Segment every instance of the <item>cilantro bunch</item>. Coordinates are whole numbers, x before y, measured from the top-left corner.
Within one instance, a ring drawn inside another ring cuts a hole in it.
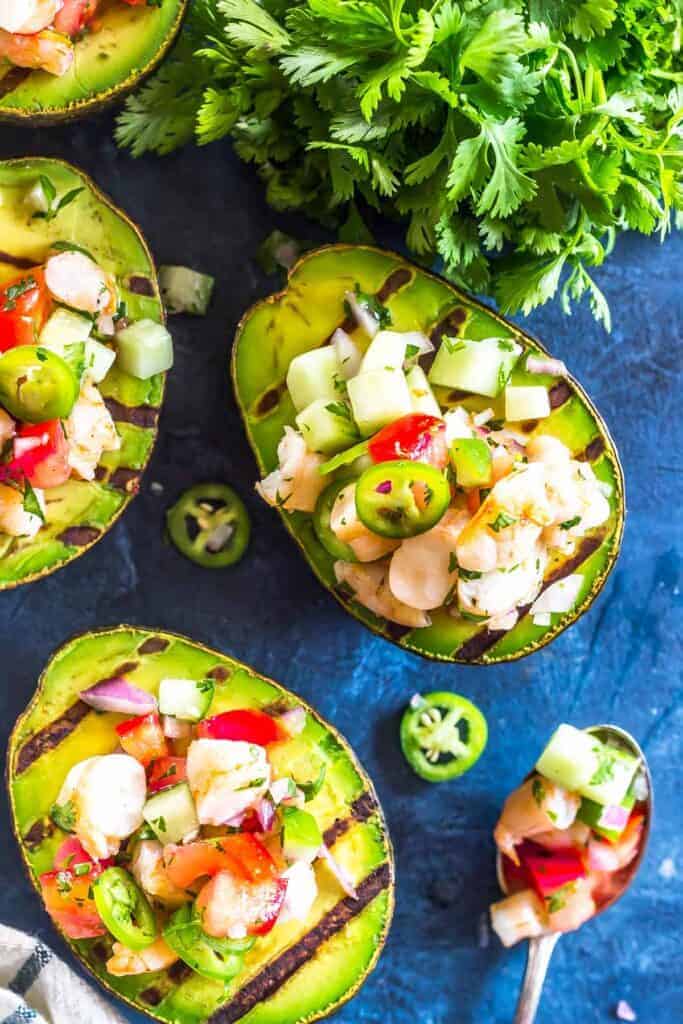
[[[196,0],[175,56],[129,102],[117,125],[117,140],[137,154],[150,149],[162,154],[194,138],[200,145],[230,135],[241,158],[256,165],[273,208],[301,211],[327,224],[343,224],[343,237],[364,237],[357,203],[405,221],[407,247],[426,261],[440,255],[447,275],[468,288],[495,296],[504,312],[528,311],[560,292],[565,310],[585,294],[596,317],[609,327],[609,308],[590,273],[612,250],[618,231],[630,229],[663,237],[683,215],[683,0],[458,0]]]

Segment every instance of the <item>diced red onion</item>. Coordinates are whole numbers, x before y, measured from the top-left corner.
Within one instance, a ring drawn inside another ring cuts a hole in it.
[[[618,805],[611,805],[603,809],[600,819],[600,824],[605,828],[612,829],[616,831],[622,831],[625,827],[630,816],[630,811],[625,807]]]
[[[484,410],[472,416],[472,421],[475,427],[482,427],[492,419],[494,418],[494,411],[491,407]]]
[[[162,716],[161,724],[165,736],[170,739],[182,739],[189,738],[192,734],[192,723],[178,719],[172,716]]]
[[[100,335],[107,337],[113,337],[115,333],[115,323],[112,316],[107,314],[100,314],[97,320],[97,330]]]
[[[246,812],[241,812],[237,814],[226,820],[224,824],[229,827],[235,828],[239,828],[243,823],[246,816]]]
[[[324,859],[347,895],[354,899],[358,899],[358,894],[348,873],[344,867],[335,859],[324,843],[319,849],[318,856]]]
[[[273,802],[266,798],[262,798],[256,806],[256,813],[262,832],[270,832],[275,818],[275,812]]]
[[[48,442],[48,434],[43,435],[31,437],[15,437],[13,444],[13,452],[14,458],[20,458],[32,450]]]
[[[273,802],[277,805],[284,801],[289,795],[291,781],[288,777],[276,779],[270,786],[270,792]]]
[[[113,677],[102,681],[87,689],[80,692],[79,696],[82,701],[97,710],[134,715],[145,715],[156,710],[157,704],[154,696],[128,682],[124,677]]]
[[[416,347],[418,351],[412,356],[408,358],[408,362],[418,359],[421,356],[433,352],[435,347],[429,337],[423,333],[418,331],[413,331],[409,332],[402,332],[400,336],[406,341],[406,347],[411,346]]]
[[[558,377],[563,376],[567,374],[567,368],[563,361],[555,358],[540,356],[528,355],[526,362],[526,369],[529,373],[543,375],[548,375]]]
[[[374,338],[380,329],[378,321],[367,309],[360,305],[354,292],[346,291],[345,297],[352,314],[358,325],[368,334],[370,338]]]
[[[387,494],[391,493],[392,489],[392,485],[391,481],[387,480],[380,483],[375,489],[377,493],[383,494]]]
[[[281,714],[277,720],[284,730],[290,737],[294,737],[300,734],[306,726],[306,710],[299,706]]]

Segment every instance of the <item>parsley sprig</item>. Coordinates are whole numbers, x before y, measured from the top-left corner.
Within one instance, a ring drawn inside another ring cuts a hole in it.
[[[680,59],[683,13],[680,3],[661,4],[660,0],[512,0],[292,0],[195,0],[176,55],[129,101],[117,124],[117,140],[138,155],[150,149],[162,154],[192,140],[202,145],[230,134],[239,157],[255,165],[264,182],[269,202],[278,210],[299,209],[329,224],[343,224],[344,240],[367,240],[367,231],[355,205],[357,201],[405,220],[407,245],[420,257],[441,256],[448,276],[472,289],[495,295],[504,311],[529,311],[558,293],[567,313],[574,301],[587,297],[594,315],[609,328],[609,307],[592,274],[612,250],[618,232],[629,229],[664,237],[683,216],[683,74]]]

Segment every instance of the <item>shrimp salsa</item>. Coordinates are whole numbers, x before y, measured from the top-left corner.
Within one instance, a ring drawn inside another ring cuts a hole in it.
[[[325,345],[294,356],[286,372],[286,389],[296,411],[295,425],[286,425],[278,447],[279,466],[256,485],[264,500],[285,512],[309,515],[318,541],[333,560],[337,590],[379,617],[412,631],[429,630],[435,615],[476,624],[496,634],[510,630],[529,612],[535,625],[546,627],[575,608],[584,590],[582,572],[552,575],[559,561],[570,561],[583,541],[609,520],[611,485],[599,479],[587,459],[578,459],[554,433],[549,381],[566,373],[563,363],[526,350],[513,337],[444,337],[437,351],[426,333],[392,331],[389,308],[357,287],[346,294],[347,319]],[[533,383],[513,384],[510,378],[517,367]],[[464,404],[472,395],[482,398],[478,412]],[[447,389],[450,405],[445,408],[436,397]]]
[[[554,932],[567,932],[577,929],[621,893],[640,853],[648,817],[648,784],[639,759],[630,750],[601,740],[596,734],[563,723],[556,730],[530,777],[507,798],[493,835],[502,857],[502,871],[508,896],[491,907],[491,924],[504,946],[512,946],[520,940]]]
[[[100,0],[0,0],[0,66],[3,61],[12,66],[34,70],[41,70],[53,76],[61,77],[69,71],[74,61],[74,47],[84,34],[97,31],[97,17],[101,5]],[[149,0],[109,0],[113,3],[124,3],[130,6],[145,6]]]
[[[172,341],[164,326],[152,320],[129,321],[114,275],[106,271],[82,248],[69,242],[54,242],[44,262],[24,270],[0,286],[0,540],[8,551],[16,538],[34,538],[50,519],[50,493],[71,479],[94,481],[103,455],[121,448],[121,439],[99,387],[114,367],[141,380],[168,369],[172,362]],[[26,203],[35,212],[44,212],[42,201],[53,186],[43,174],[27,192]]]
[[[121,678],[103,681],[79,695],[82,701],[103,712],[132,708],[140,712],[115,724],[119,752],[89,757],[70,767],[51,812],[54,823],[69,834],[57,849],[52,870],[39,876],[45,907],[70,940],[109,935],[115,940],[105,970],[115,978],[162,970],[181,960],[202,977],[227,982],[241,972],[245,953],[275,927],[291,920],[305,921],[319,893],[313,863],[322,857],[351,899],[357,895],[350,877],[327,848],[318,820],[305,806],[317,796],[326,778],[323,764],[313,778],[299,779],[277,772],[269,752],[303,732],[308,716],[302,706],[272,715],[259,709],[245,708],[210,714],[215,685],[213,679],[161,678],[156,697]]]

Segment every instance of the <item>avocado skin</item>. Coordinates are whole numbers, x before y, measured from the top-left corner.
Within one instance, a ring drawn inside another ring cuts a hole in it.
[[[102,266],[115,274],[130,316],[137,318],[145,316],[163,322],[164,318],[153,260],[146,243],[137,226],[102,193],[87,176],[73,166],[56,159],[34,157],[0,162],[0,282],[12,278],[28,267],[44,262],[51,243],[59,239],[85,247]],[[99,387],[108,404],[122,441],[121,450],[104,455],[93,482],[71,479],[59,488],[51,489],[47,525],[32,539],[12,539],[0,534],[0,590],[31,582],[50,573],[78,557],[102,537],[123,512],[138,490],[140,476],[151,454],[157,431],[157,420],[163,397],[165,374],[141,382],[119,371],[115,364]],[[33,219],[23,204],[23,196],[40,174],[51,178],[60,195],[73,188],[81,187],[85,190],[53,220]],[[145,281],[147,294],[138,294],[139,281]]]
[[[119,101],[140,85],[143,80],[156,69],[177,38],[189,0],[164,0],[160,8],[150,6],[132,7],[114,0],[98,19],[98,30],[75,43],[75,59],[71,70],[59,78],[43,72],[10,67],[0,79],[0,122],[49,125],[64,122],[99,113]]]
[[[232,349],[231,370],[238,407],[262,476],[277,466],[277,446],[285,425],[294,426],[295,411],[284,382],[288,364],[295,355],[326,343],[336,328],[355,329],[343,305],[343,294],[357,283],[363,291],[375,294],[393,313],[393,330],[423,330],[438,347],[443,337],[512,337],[533,354],[549,355],[540,341],[443,278],[411,263],[399,254],[369,246],[336,244],[306,253],[290,270],[286,288],[249,308],[238,325]],[[512,382],[548,385],[555,433],[577,455],[591,461],[596,474],[612,488],[612,515],[605,527],[586,537],[576,557],[550,564],[545,585],[571,572],[582,571],[587,583],[575,609],[547,627],[535,626],[527,613],[512,630],[492,632],[438,610],[428,628],[412,631],[374,616],[337,586],[332,559],[316,538],[308,514],[278,512],[320,581],[346,610],[375,633],[426,658],[455,663],[484,665],[516,660],[544,647],[588,610],[602,588],[618,557],[625,520],[624,480],[618,453],[604,421],[580,384],[570,375],[557,379],[532,375],[517,367]],[[479,410],[493,406],[499,418],[502,414],[502,402],[436,388],[438,397]]]
[[[360,913],[324,867],[317,869],[320,893],[308,921],[298,928],[286,925],[261,938],[246,959],[246,973],[225,991],[222,984],[198,977],[178,962],[166,971],[125,978],[109,977],[104,966],[112,943],[104,939],[70,941],[73,952],[110,992],[155,1019],[173,1024],[221,1024],[242,1019],[252,1024],[303,1024],[331,1013],[355,994],[378,960],[390,926],[394,903],[394,861],[390,838],[374,788],[346,741],[307,704],[275,682],[259,675],[244,664],[174,633],[124,625],[77,635],[55,652],[41,675],[35,695],[15,726],[8,745],[7,780],[13,827],[31,883],[38,889],[38,875],[51,869],[55,851],[65,835],[49,820],[49,811],[70,765],[89,756],[114,751],[117,742],[113,726],[121,716],[95,713],[78,700],[79,690],[111,675],[126,675],[134,685],[155,691],[161,677],[210,676],[216,684],[212,713],[247,705],[278,713],[299,705],[308,712],[306,727],[301,736],[278,746],[283,766],[302,779],[324,761],[327,767],[324,786],[310,806],[323,827],[324,840],[359,879]],[[267,970],[271,960],[278,960],[278,970]],[[283,974],[289,969],[289,984],[283,985]],[[334,971],[329,970],[330,955],[334,956]]]

